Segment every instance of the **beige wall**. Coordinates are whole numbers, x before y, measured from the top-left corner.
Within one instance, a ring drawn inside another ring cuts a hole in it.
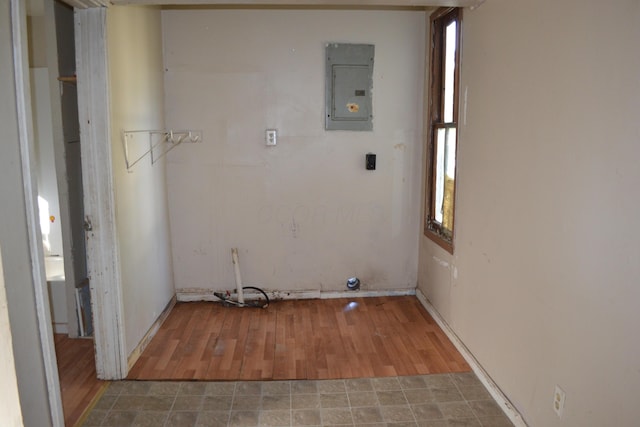
[[[461,90],[467,92],[468,104],[463,110],[459,154],[455,255],[451,257],[423,237],[420,247],[419,286],[532,426],[633,426],[640,417],[640,380],[638,335],[640,290],[640,241],[638,184],[640,180],[640,54],[640,4],[634,0],[608,2],[605,7],[600,1],[489,1],[475,11],[465,11]],[[552,411],[554,385],[559,384],[568,394],[562,421]]]
[[[28,44],[29,66],[33,68],[36,67],[47,67],[47,51],[46,53],[47,42],[45,32],[46,18],[43,16],[27,16],[28,28]]]
[[[174,293],[166,188],[166,172],[164,160],[152,165],[148,156],[128,173],[126,168],[123,144],[123,131],[158,129],[164,129],[163,102],[162,41],[160,11],[156,8],[134,7],[109,7],[107,15],[107,23],[111,101],[113,171],[115,183],[116,224],[118,237],[124,300],[126,344],[129,353],[135,348],[170,300]],[[148,144],[147,134],[134,141],[131,148],[135,150]]]
[[[166,117],[168,127],[201,129],[204,133],[204,143],[179,147],[169,154],[169,191],[176,288],[226,289],[235,287],[230,248],[239,247],[243,282],[274,290],[344,290],[347,277],[357,275],[363,280],[363,288],[376,290],[414,288],[416,283],[419,215],[422,98],[425,32],[424,13],[410,12],[263,10],[164,10]],[[324,131],[324,48],[326,42],[375,43],[374,88],[374,132]],[[266,128],[278,129],[278,145],[274,148],[263,145]],[[378,170],[365,171],[365,153],[377,153]]]

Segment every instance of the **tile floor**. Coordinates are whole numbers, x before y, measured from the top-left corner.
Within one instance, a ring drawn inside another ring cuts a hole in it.
[[[85,421],[84,426],[151,426],[155,427],[166,426],[331,426],[336,425],[365,426],[414,426],[427,427],[456,426],[497,427],[513,426],[473,373],[361,379],[301,381],[175,382],[126,381],[111,383]]]

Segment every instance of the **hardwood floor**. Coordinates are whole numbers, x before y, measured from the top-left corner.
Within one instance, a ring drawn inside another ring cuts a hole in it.
[[[324,379],[399,376],[440,373],[467,372],[471,369],[415,296],[316,300],[276,301],[264,309],[225,307],[213,302],[178,303],[130,372],[128,379],[165,380],[192,380]]]
[[[65,334],[55,334],[55,345],[64,414],[65,426],[75,426],[91,402],[108,382],[98,380],[96,376],[93,339],[71,339]]]

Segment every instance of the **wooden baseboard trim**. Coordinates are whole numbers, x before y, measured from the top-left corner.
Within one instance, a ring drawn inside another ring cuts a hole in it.
[[[420,289],[416,289],[416,296],[423,306],[444,332],[471,367],[473,371],[506,415],[516,427],[527,427],[526,423],[519,412],[491,378],[466,346],[451,328],[425,296]]]
[[[128,371],[130,371],[149,343],[153,338],[177,302],[176,296],[174,295],[162,312],[136,347],[128,357]]]
[[[355,298],[393,296],[400,296],[415,295],[415,288],[409,289],[387,290],[378,290],[374,291],[368,290],[346,291],[322,291],[318,290],[296,291],[265,291],[272,301],[285,300],[320,299]],[[176,292],[176,297],[178,302],[213,301],[219,301],[213,294],[214,290],[200,289],[183,289]]]

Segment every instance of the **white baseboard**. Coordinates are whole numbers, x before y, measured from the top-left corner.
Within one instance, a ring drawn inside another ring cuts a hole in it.
[[[415,295],[415,287],[410,289],[386,290],[375,291],[371,290],[345,291],[333,291],[321,292],[320,297],[322,299],[351,298],[360,297],[371,297],[394,296],[400,296]]]
[[[423,306],[444,332],[472,369],[476,375],[506,415],[516,427],[527,427],[526,423],[519,412],[495,383],[469,350],[427,299],[420,289],[416,289],[416,296]]]
[[[271,301],[286,300],[319,299],[354,298],[367,297],[398,296],[415,295],[415,288],[409,289],[387,290],[328,291],[313,290],[291,291],[265,291]],[[207,301],[215,301],[219,300],[213,295],[214,290],[200,289],[183,289],[176,291],[177,301],[182,302]]]
[[[219,301],[219,299],[214,296],[214,290],[206,289],[199,289],[189,288],[189,289],[176,290],[176,297],[178,302],[214,301]],[[265,291],[271,301],[281,300],[302,299],[315,299],[320,298],[320,291],[293,291],[289,292],[285,291]]]

